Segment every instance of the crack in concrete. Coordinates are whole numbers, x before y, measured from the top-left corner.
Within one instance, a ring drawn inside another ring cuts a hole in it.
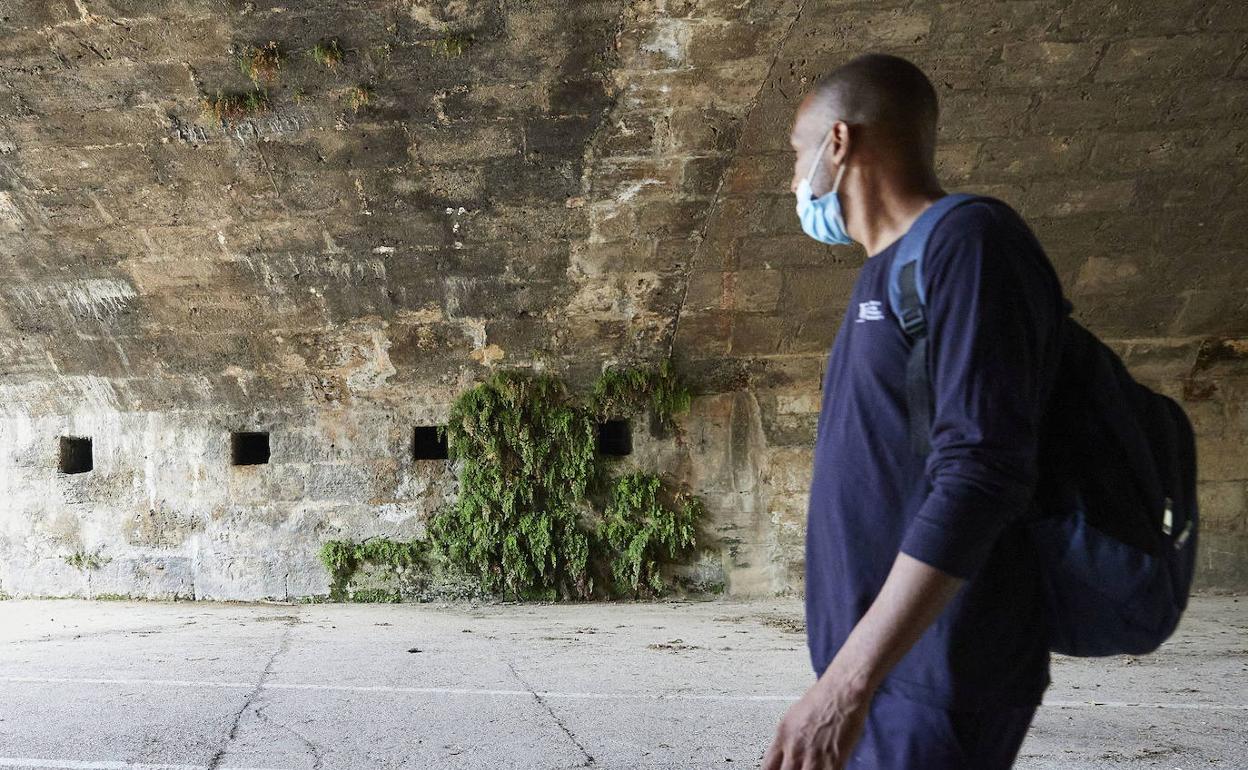
[[[207,770],[218,770],[229,746],[235,739],[243,716],[251,707],[264,690],[264,686],[271,674],[276,660],[287,651],[292,630],[299,622],[298,618],[286,621],[283,633],[254,686],[247,694],[242,705],[235,714],[230,728],[220,745],[207,765]]]
[[[312,770],[321,770],[323,766],[323,758],[321,747],[299,731],[282,721],[278,720],[266,713],[267,706],[260,706],[255,709],[256,716],[266,723],[280,729],[284,730],[292,735],[304,744],[312,755],[313,763]]]
[[[504,661],[514,677],[532,696],[538,704],[542,706],[554,722],[571,742],[584,756],[584,760],[574,767],[582,768],[597,767],[595,758],[585,747],[576,736],[559,717],[545,700],[516,670],[513,664],[509,661]]]

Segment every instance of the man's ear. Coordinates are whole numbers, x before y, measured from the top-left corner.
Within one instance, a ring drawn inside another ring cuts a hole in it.
[[[838,167],[844,163],[850,152],[852,139],[850,127],[846,122],[839,120],[833,124],[831,131],[832,135],[828,156],[830,161]]]

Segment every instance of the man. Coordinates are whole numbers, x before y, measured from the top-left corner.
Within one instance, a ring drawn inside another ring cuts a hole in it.
[[[1048,682],[1048,655],[1036,564],[1021,530],[1035,483],[1038,427],[1056,366],[1058,323],[1067,309],[1057,276],[1023,220],[1000,201],[974,201],[950,211],[931,234],[924,260],[932,413],[928,455],[911,449],[904,374],[910,343],[888,306],[889,268],[900,240],[923,210],[944,194],[934,174],[937,104],[934,87],[916,66],[898,57],[873,54],[856,58],[820,80],[801,104],[790,138],[797,155],[793,185],[804,232],[825,243],[861,243],[868,252],[825,370],[808,513],[806,595],[808,642],[817,681],[785,715],[763,763],[765,770],[998,770],[1011,766]]]

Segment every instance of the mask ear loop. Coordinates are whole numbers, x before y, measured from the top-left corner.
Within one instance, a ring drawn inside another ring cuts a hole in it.
[[[830,128],[825,134],[825,136],[821,142],[809,169],[805,177],[807,181],[811,181],[814,171],[826,148],[832,136],[833,129]]]
[[[834,127],[828,130],[817,151],[814,159],[806,175],[805,179],[808,184],[813,182],[813,174],[828,145],[833,135]],[[841,163],[834,181],[834,185],[831,192],[836,192],[845,169],[845,165]]]
[[[839,190],[839,186],[847,166],[843,163],[839,167],[834,182],[831,193],[835,194]]]

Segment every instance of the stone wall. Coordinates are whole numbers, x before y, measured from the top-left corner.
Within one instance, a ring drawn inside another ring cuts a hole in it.
[[[800,590],[805,495],[823,362],[863,255],[805,240],[792,212],[787,134],[794,108],[815,76],[864,50],[906,54],[930,72],[943,100],[940,166],[948,187],[992,193],[1021,208],[1045,244],[1082,319],[1121,349],[1138,375],[1184,401],[1200,432],[1206,584],[1227,587],[1248,584],[1248,271],[1237,225],[1245,216],[1248,11],[1233,0],[1146,5],[1102,1],[933,2],[358,0],[341,3],[0,0],[0,496],[0,591],[15,595],[116,594],[246,599],[324,594],[327,578],[314,555],[326,538],[420,537],[428,514],[455,494],[446,463],[411,458],[411,427],[442,422],[454,395],[505,366],[557,372],[583,387],[605,366],[674,357],[699,390],[679,441],[641,435],[635,464],[660,463],[701,493],[711,511],[700,568],[740,596]],[[266,113],[225,126],[200,114],[202,97],[251,87],[234,52],[272,39],[289,51]],[[230,430],[270,430],[271,464],[230,467]],[[90,474],[57,472],[59,436],[91,436],[96,462]],[[311,61],[310,47],[337,37],[348,55],[335,71]]]

